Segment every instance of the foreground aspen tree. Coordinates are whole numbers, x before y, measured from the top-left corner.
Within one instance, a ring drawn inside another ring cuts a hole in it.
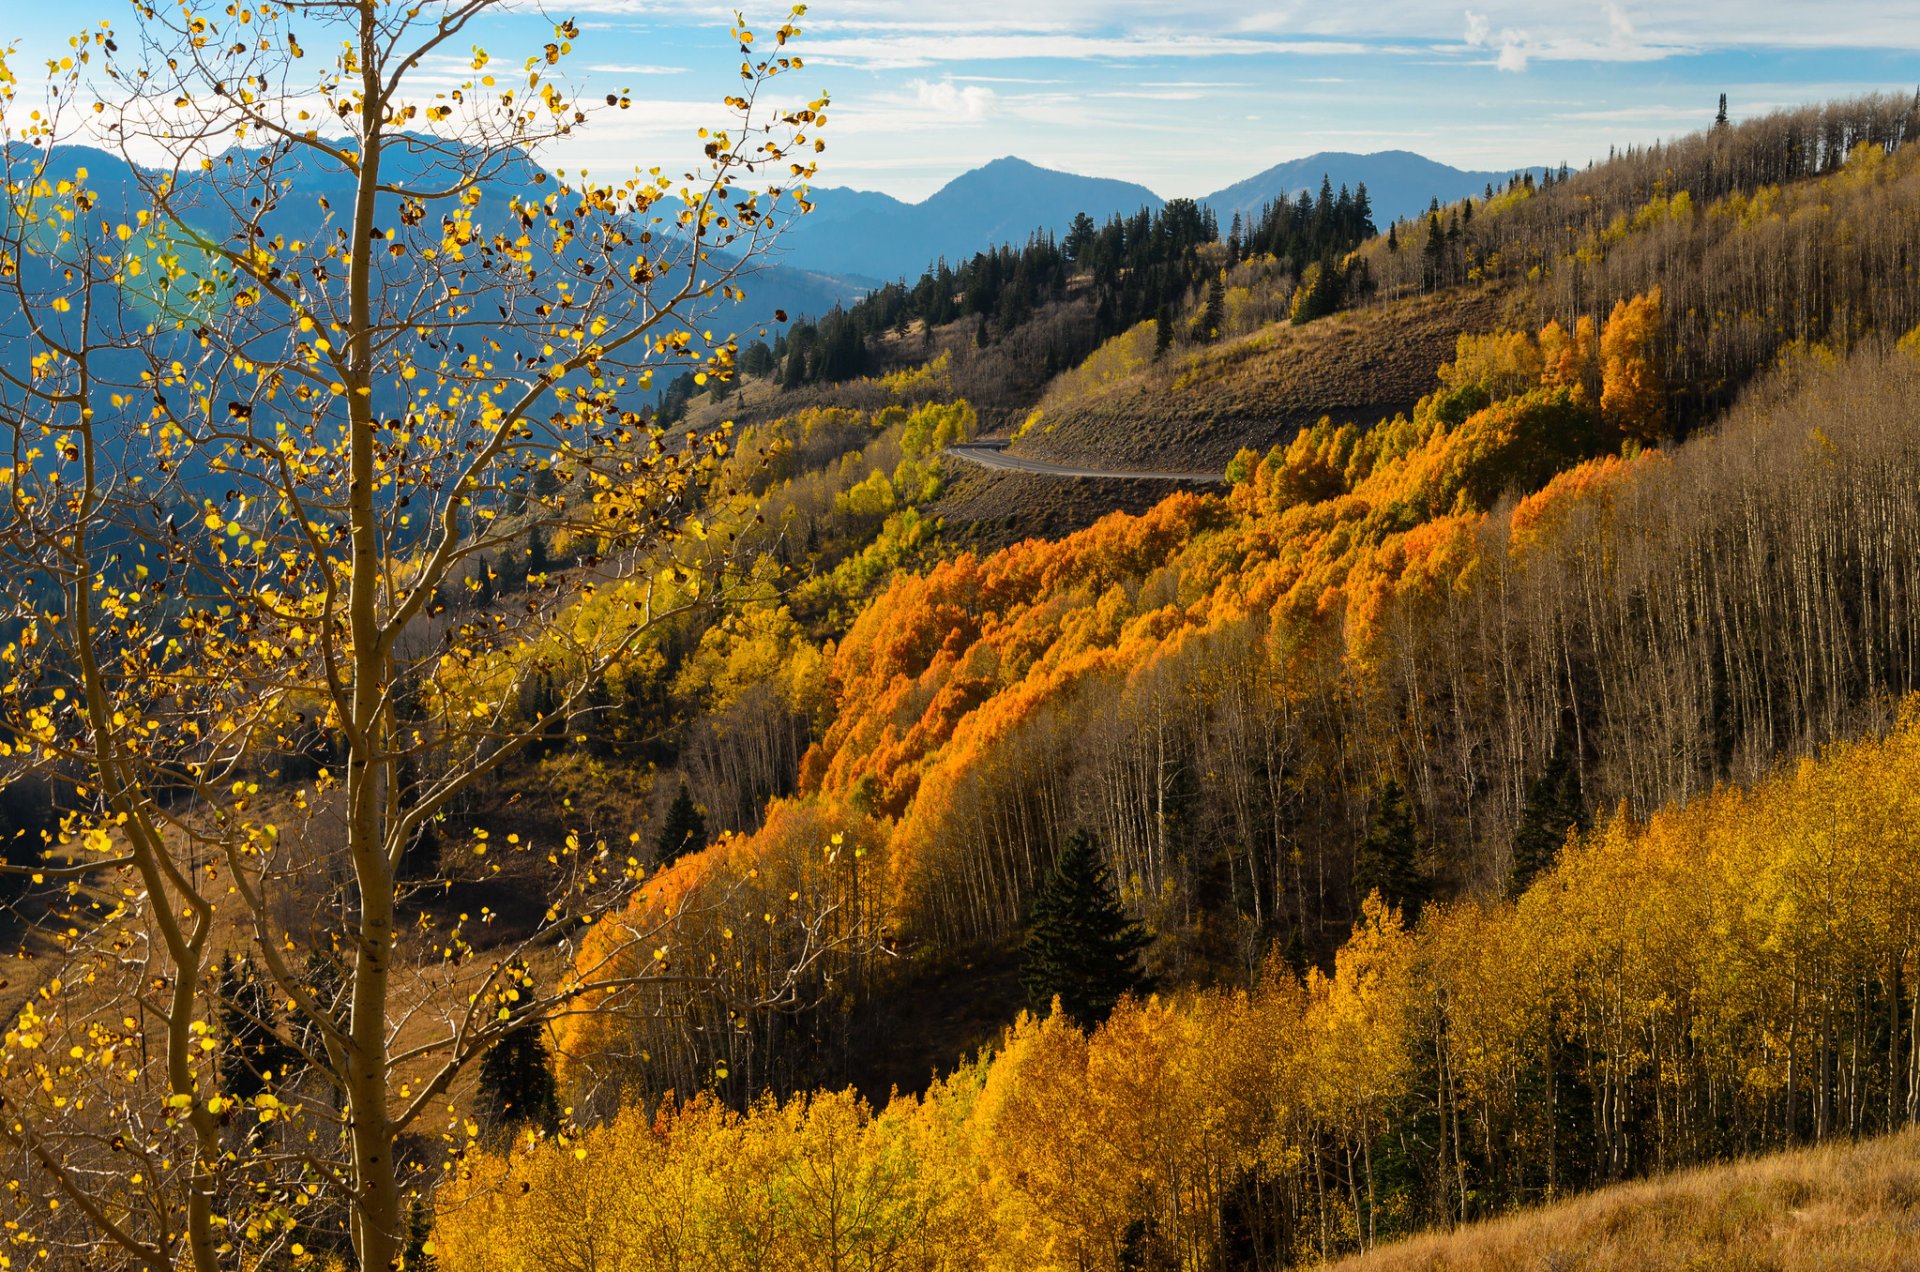
[[[641,172],[612,185],[534,166],[541,148],[635,106],[622,92],[579,100],[564,71],[581,33],[564,21],[528,56],[490,57],[470,31],[495,0],[165,0],[78,36],[32,88],[0,62],[0,597],[0,764],[7,779],[49,783],[67,814],[36,867],[56,945],[0,1051],[1,1130],[14,1200],[0,1264],[149,1269],[295,1267],[343,1256],[364,1270],[405,1266],[418,1192],[476,1133],[448,1093],[498,1038],[572,1009],[566,990],[536,992],[522,952],[561,944],[631,893],[642,872],[626,843],[490,840],[450,819],[531,740],[576,725],[594,683],[663,621],[712,599],[718,548],[703,542],[691,501],[726,444],[721,431],[670,437],[648,423],[645,393],[665,366],[726,378],[737,346],[717,331],[788,216],[804,212],[826,99],[768,103],[802,62],[787,51],[801,7],[766,39],[735,20],[740,82],[702,133],[698,172]],[[433,827],[470,882],[505,868],[533,899],[531,933],[513,949],[473,939],[492,914],[424,904],[453,882],[408,860]],[[502,601],[472,600],[504,547],[563,537],[576,553]],[[634,972],[668,974],[663,948]]]

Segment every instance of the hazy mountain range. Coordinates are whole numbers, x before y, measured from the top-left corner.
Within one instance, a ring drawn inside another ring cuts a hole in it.
[[[915,277],[942,256],[957,260],[997,244],[1023,242],[1036,231],[1063,234],[1076,214],[1084,211],[1098,220],[1164,207],[1166,200],[1140,184],[1055,171],[1009,156],[963,174],[920,203],[909,203],[884,194],[840,188],[816,189],[816,211],[786,229],[775,260],[755,272],[745,313],[727,325],[749,330],[780,312],[819,315],[884,280]],[[1367,184],[1377,225],[1419,213],[1436,197],[1445,202],[1506,182],[1511,173],[1463,171],[1403,150],[1369,154],[1326,152],[1282,163],[1203,198],[1225,228],[1236,213],[1252,219],[1266,203],[1317,189],[1324,174],[1335,186]],[[312,196],[331,197],[339,206],[350,200],[352,179],[322,163],[298,173],[296,197],[271,219],[271,227],[307,238],[321,228]],[[87,147],[56,147],[49,166],[50,176],[85,168],[106,209],[138,203],[133,171],[115,157]],[[486,207],[501,209],[514,194],[537,200],[538,167],[527,160],[504,162],[487,184]],[[204,209],[204,230],[222,237],[229,209],[212,204]],[[394,170],[412,176],[411,168],[428,161],[398,146],[389,155]],[[19,317],[12,305],[0,304],[0,337],[12,334]]]
[[[1098,220],[1164,206],[1165,199],[1138,183],[1053,171],[1010,156],[962,174],[922,202],[909,203],[881,193],[842,188],[818,188],[815,211],[784,234],[781,263],[789,268],[869,282],[916,277],[939,257],[959,258],[1004,242],[1021,242],[1037,230],[1063,233],[1075,215],[1083,210]],[[1336,186],[1366,184],[1378,226],[1422,212],[1436,196],[1445,203],[1505,182],[1513,173],[1460,170],[1409,151],[1367,153],[1323,152],[1282,163],[1197,200],[1215,211],[1225,230],[1235,212],[1250,219],[1271,201],[1317,190],[1323,174]]]

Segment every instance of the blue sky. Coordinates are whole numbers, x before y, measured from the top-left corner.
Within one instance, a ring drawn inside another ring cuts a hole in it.
[[[798,49],[809,61],[792,88],[834,97],[821,184],[861,186],[917,200],[959,172],[1006,153],[1072,171],[1136,180],[1167,196],[1203,194],[1283,160],[1321,150],[1411,149],[1463,167],[1497,168],[1604,157],[1610,145],[1649,141],[1704,126],[1725,91],[1735,117],[1868,89],[1911,93],[1920,81],[1920,5],[1913,0],[1582,0],[1479,3],[1255,0],[824,0],[810,7]],[[486,20],[476,37],[498,57],[536,49],[559,17],[578,19],[584,30],[570,67],[591,93],[630,89],[637,109],[595,125],[549,163],[603,170],[684,161],[699,123],[715,121],[735,60],[726,32],[732,8],[678,0],[525,0]],[[119,0],[0,0],[1,30],[33,55],[51,50],[77,21],[127,13]],[[784,10],[748,3],[749,22],[771,29]]]

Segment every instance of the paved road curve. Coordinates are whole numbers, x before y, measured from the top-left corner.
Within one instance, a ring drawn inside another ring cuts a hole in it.
[[[1222,473],[1107,470],[1072,467],[1005,453],[1006,442],[964,442],[947,448],[947,453],[954,457],[986,468],[1070,479],[1112,479],[1149,480],[1191,484],[1222,484],[1224,480]]]

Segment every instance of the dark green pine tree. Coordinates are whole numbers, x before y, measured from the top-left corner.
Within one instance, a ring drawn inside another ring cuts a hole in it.
[[[1362,899],[1377,890],[1384,901],[1399,908],[1410,924],[1428,897],[1428,883],[1418,863],[1417,832],[1410,801],[1397,780],[1389,779],[1381,790],[1369,827],[1355,856],[1353,879],[1357,899]]]
[[[536,1022],[518,1027],[490,1047],[480,1061],[475,1096],[475,1116],[488,1133],[500,1134],[528,1123],[549,1134],[558,1129],[560,1113],[558,1090],[543,1024]]]
[[[1138,968],[1138,955],[1148,943],[1147,935],[1123,911],[1107,869],[1091,836],[1079,830],[1068,840],[1033,904],[1021,979],[1032,1009],[1045,1012],[1057,996],[1064,1012],[1085,1029],[1104,1021],[1123,995],[1145,991],[1148,984]]]
[[[655,854],[657,866],[665,866],[687,853],[706,847],[706,829],[703,816],[693,801],[687,784],[682,780],[675,798],[668,810],[665,821],[656,842]]]
[[[1539,873],[1550,867],[1570,832],[1586,830],[1587,817],[1578,769],[1569,756],[1566,744],[1556,746],[1543,772],[1530,784],[1512,842],[1512,873],[1509,885],[1510,894],[1518,896]]]
[[[417,1194],[410,1199],[408,1214],[408,1237],[401,1267],[406,1272],[430,1272],[437,1267],[437,1261],[428,1249],[432,1231],[432,1212]]]
[[[1224,302],[1224,282],[1217,272],[1210,280],[1202,320],[1202,338],[1207,341],[1216,341],[1222,336],[1225,323]]]
[[[297,1053],[277,1035],[272,997],[249,958],[236,959],[228,952],[220,962],[218,1020],[220,1049],[219,1070],[221,1085],[226,1095],[247,1101],[285,1079]]]
[[[791,347],[786,359],[781,376],[781,388],[794,388],[806,383],[807,367],[805,353],[796,341]]]

